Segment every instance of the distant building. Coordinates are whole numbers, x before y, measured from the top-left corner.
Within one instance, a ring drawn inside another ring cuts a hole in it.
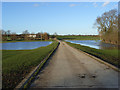
[[[32,38],[36,38],[37,35],[35,34],[29,34],[28,37]]]
[[[2,35],[2,40],[5,41],[9,39],[12,40],[48,40],[49,38],[49,34],[47,33],[42,34],[44,33],[39,33],[37,34],[14,34],[6,35]]]

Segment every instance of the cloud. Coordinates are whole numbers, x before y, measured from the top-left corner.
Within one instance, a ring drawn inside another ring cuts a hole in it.
[[[102,6],[103,7],[104,7],[110,3],[111,2],[104,2]]]
[[[35,7],[38,7],[40,5],[36,3],[37,4],[32,5]]]
[[[68,6],[72,7],[77,6],[77,4],[71,4]]]
[[[98,6],[96,2],[93,3],[94,7],[97,7]]]

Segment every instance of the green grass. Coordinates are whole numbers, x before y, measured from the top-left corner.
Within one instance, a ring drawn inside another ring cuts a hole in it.
[[[119,62],[120,58],[118,58],[118,53],[120,50],[116,50],[118,49],[114,50],[116,49],[112,50],[105,50],[92,48],[87,46],[83,46],[78,44],[74,44],[69,42],[66,42],[67,44],[80,50],[90,54],[103,60],[117,67],[118,67]],[[119,66],[120,66],[120,65],[119,64]]]
[[[3,88],[14,88],[31,70],[38,65],[41,61],[42,60],[58,45],[58,42],[54,41],[53,43],[45,47],[41,47],[36,49],[30,50],[3,50],[2,53],[2,65],[3,65],[2,69],[3,73],[2,71],[3,75]]]
[[[57,36],[57,39],[62,40],[99,40],[100,38],[99,37],[91,36]]]

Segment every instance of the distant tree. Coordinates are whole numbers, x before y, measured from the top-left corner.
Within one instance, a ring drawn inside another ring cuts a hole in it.
[[[7,39],[8,41],[10,38],[11,31],[9,30],[6,31]]]
[[[45,32],[44,35],[44,39],[47,40],[49,39],[49,34]]]
[[[31,34],[35,34],[33,31]]]
[[[5,32],[7,33],[5,34],[10,35],[11,33],[11,31],[9,30]]]
[[[36,35],[36,38],[41,38],[41,33],[39,31]]]
[[[97,17],[96,21],[94,25],[97,26],[99,32],[103,34],[107,33],[105,32],[110,32],[112,30],[118,30],[118,21],[117,10],[116,9],[112,9],[114,10],[110,10],[109,12],[105,12],[104,15],[103,13],[101,17]]]
[[[55,38],[55,35],[50,35],[51,38]]]
[[[2,30],[0,30],[2,33],[0,34],[5,35],[6,35],[6,31]]]
[[[94,25],[96,27],[97,27],[99,33],[102,40],[109,41],[110,42],[115,40],[117,43],[116,39],[117,41],[117,38],[118,34],[117,36],[118,28],[118,13],[116,9],[112,9],[114,10],[111,10],[102,14],[102,16],[97,17],[96,21]],[[114,32],[114,36],[113,34]],[[116,36],[115,34],[116,32]]]
[[[22,37],[24,37],[24,40],[28,40],[30,38],[28,37],[29,33],[28,30],[25,30],[24,32],[23,30]]]
[[[11,32],[11,40],[16,40],[17,39],[17,35],[14,31],[12,34]]]
[[[41,40],[45,39],[44,38],[44,35],[41,31]]]
[[[6,41],[7,40],[6,31],[2,30],[0,30],[1,35],[1,39],[4,41]]]
[[[25,30],[25,32],[24,30],[22,34],[29,34],[28,30]]]
[[[56,32],[54,34],[49,37],[54,38],[58,36]]]
[[[56,36],[57,36],[57,35],[56,31],[53,35]]]

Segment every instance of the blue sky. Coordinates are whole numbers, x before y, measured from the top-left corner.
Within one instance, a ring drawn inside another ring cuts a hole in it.
[[[2,5],[2,28],[5,30],[11,30],[12,32],[21,33],[25,30],[27,30],[32,33],[33,31],[34,33],[41,32],[47,32],[51,34],[52,34],[55,32],[62,35],[67,34],[81,34],[85,35],[92,34],[98,34],[97,29],[92,27],[94,23],[96,18],[106,11],[108,11],[112,9],[118,8],[117,4],[119,3],[115,2],[75,2],[77,3],[71,2],[45,2],[47,3],[41,2],[3,2]]]

